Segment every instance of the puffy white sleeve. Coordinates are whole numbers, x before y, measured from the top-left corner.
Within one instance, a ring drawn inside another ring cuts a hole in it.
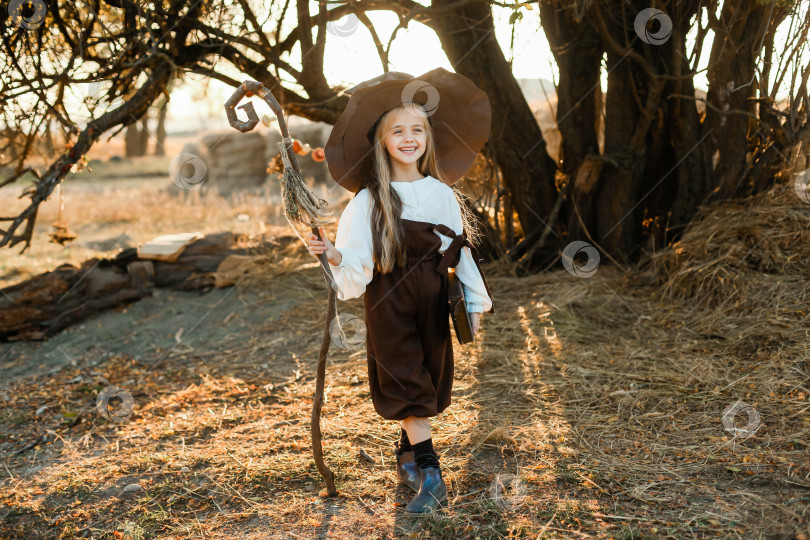
[[[489,310],[492,306],[492,300],[488,294],[482,277],[476,265],[469,247],[463,246],[460,251],[460,258],[455,270],[458,277],[462,284],[467,305],[467,313],[482,313]],[[450,192],[449,213],[451,220],[451,228],[457,234],[463,234],[463,228],[460,207],[455,195]]]
[[[361,206],[362,201],[367,201],[367,197],[354,196],[347,204],[339,220],[334,246],[341,253],[342,257],[340,264],[335,266],[328,262],[338,287],[337,296],[340,300],[347,300],[359,297],[364,293],[367,285],[373,279],[373,253],[370,222],[367,212]]]

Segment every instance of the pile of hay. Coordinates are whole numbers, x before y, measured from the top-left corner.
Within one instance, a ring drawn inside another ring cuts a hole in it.
[[[783,183],[748,199],[725,201],[704,208],[686,230],[681,240],[641,262],[643,267],[649,265],[647,277],[660,288],[661,300],[676,302],[692,306],[690,322],[707,334],[719,334],[739,338],[756,336],[769,341],[778,341],[795,332],[805,333],[809,311],[808,298],[810,267],[810,236],[807,229],[810,224],[810,205],[799,198],[791,183]]]

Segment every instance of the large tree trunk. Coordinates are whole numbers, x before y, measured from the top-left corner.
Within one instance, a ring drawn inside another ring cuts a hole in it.
[[[129,125],[126,130],[125,141],[125,149],[126,157],[137,157],[146,155],[149,134],[147,125],[148,115],[144,115],[140,120]]]
[[[138,152],[137,156],[145,156],[147,152],[149,138],[148,119],[148,111],[141,120],[141,126],[139,134]]]
[[[606,108],[606,119],[604,152],[617,165],[604,168],[593,208],[597,225],[594,240],[615,257],[626,260],[632,247],[638,240],[638,210],[637,206],[643,172],[645,167],[647,150],[645,146],[633,148],[633,136],[638,128],[640,113],[636,99],[643,86],[642,78],[629,62],[623,62],[609,72]],[[620,56],[611,52],[608,56],[608,66],[614,66],[620,60]]]
[[[603,46],[597,35],[589,25],[575,19],[572,9],[564,9],[561,0],[541,0],[540,7],[542,25],[559,69],[560,77],[557,92],[558,97],[556,118],[562,137],[561,154],[562,170],[573,184],[569,191],[569,203],[562,208],[562,219],[567,225],[569,239],[585,238],[584,231],[580,223],[581,218],[587,230],[593,230],[595,225],[593,206],[602,165],[591,160],[586,161],[586,156],[599,156],[598,137],[602,104],[602,98],[600,77]]]
[[[125,137],[125,157],[134,157],[142,155],[140,152],[140,143],[141,139],[140,132],[140,126],[138,122],[134,122],[126,128]]]
[[[511,194],[514,207],[522,226],[524,235],[528,235],[544,226],[543,222],[548,219],[557,196],[554,180],[556,165],[547,152],[540,128],[496,40],[490,6],[483,2],[463,6],[433,20],[432,24],[455,71],[467,77],[488,95],[492,108],[492,129],[488,143],[494,151],[496,162],[503,174],[503,182]],[[452,4],[456,0],[435,0],[431,6],[440,8]]]
[[[710,155],[706,145],[701,143],[701,123],[696,99],[689,98],[696,95],[693,81],[690,77],[672,81],[671,90],[675,96],[669,99],[670,119],[668,138],[672,143],[675,161],[678,165],[673,173],[672,183],[678,183],[672,198],[667,229],[662,236],[658,246],[667,244],[677,238],[695,214],[702,201],[712,187],[709,173]],[[690,66],[686,63],[687,54],[684,37],[676,25],[672,33],[673,48],[677,51],[673,58],[673,72],[677,77],[689,72]]]
[[[699,123],[691,78],[677,79],[690,69],[685,64],[684,39],[677,31],[687,26],[700,7],[696,1],[681,2],[669,15],[673,20],[674,31],[670,39],[656,45],[639,40],[633,33],[634,15],[647,6],[640,3],[629,8],[616,2],[601,6],[593,5],[584,19],[573,3],[565,8],[557,0],[544,0],[541,4],[542,21],[560,70],[560,103],[557,114],[563,138],[565,157],[563,169],[572,184],[564,214],[570,240],[579,239],[595,242],[617,260],[631,261],[645,242],[656,247],[667,242],[666,227],[672,209],[677,208],[677,224],[690,219],[707,188],[703,154],[699,145]],[[604,152],[599,156],[598,132],[601,98],[594,90],[599,87],[601,54],[607,50],[608,87],[605,103]],[[567,122],[574,116],[576,123]]]
[[[125,157],[138,156],[138,146],[140,138],[139,135],[139,126],[137,122],[131,124],[126,128],[125,135]]]
[[[159,109],[157,126],[156,131],[156,141],[154,155],[159,156],[165,156],[165,142],[166,136],[165,123],[168,106],[168,100],[164,100]]]
[[[715,36],[709,61],[710,68],[707,75],[709,81],[706,116],[703,127],[712,151],[712,174],[715,187],[708,200],[714,200],[739,196],[743,191],[743,181],[747,173],[749,118],[745,113],[754,114],[756,105],[750,100],[755,91],[755,64],[772,7],[754,2],[724,2],[720,20],[713,25]]]

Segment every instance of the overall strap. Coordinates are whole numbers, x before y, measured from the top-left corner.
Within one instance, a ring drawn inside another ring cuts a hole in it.
[[[484,283],[487,293],[492,301],[492,305],[488,313],[494,313],[494,298],[491,293],[482,270],[479,263],[477,250],[469,240],[465,233],[457,234],[448,226],[441,224],[436,224],[432,227],[436,229],[443,235],[453,238],[452,242],[445,251],[435,269],[441,274],[447,274],[449,266],[455,267],[460,258],[462,247],[467,246],[470,250],[474,261]]]

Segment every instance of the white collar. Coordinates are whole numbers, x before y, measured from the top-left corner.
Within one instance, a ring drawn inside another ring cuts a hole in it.
[[[429,179],[434,179],[432,176],[428,175],[423,178],[417,180],[411,181],[391,181],[390,183],[393,185],[409,184],[413,184],[419,182],[423,182]]]

